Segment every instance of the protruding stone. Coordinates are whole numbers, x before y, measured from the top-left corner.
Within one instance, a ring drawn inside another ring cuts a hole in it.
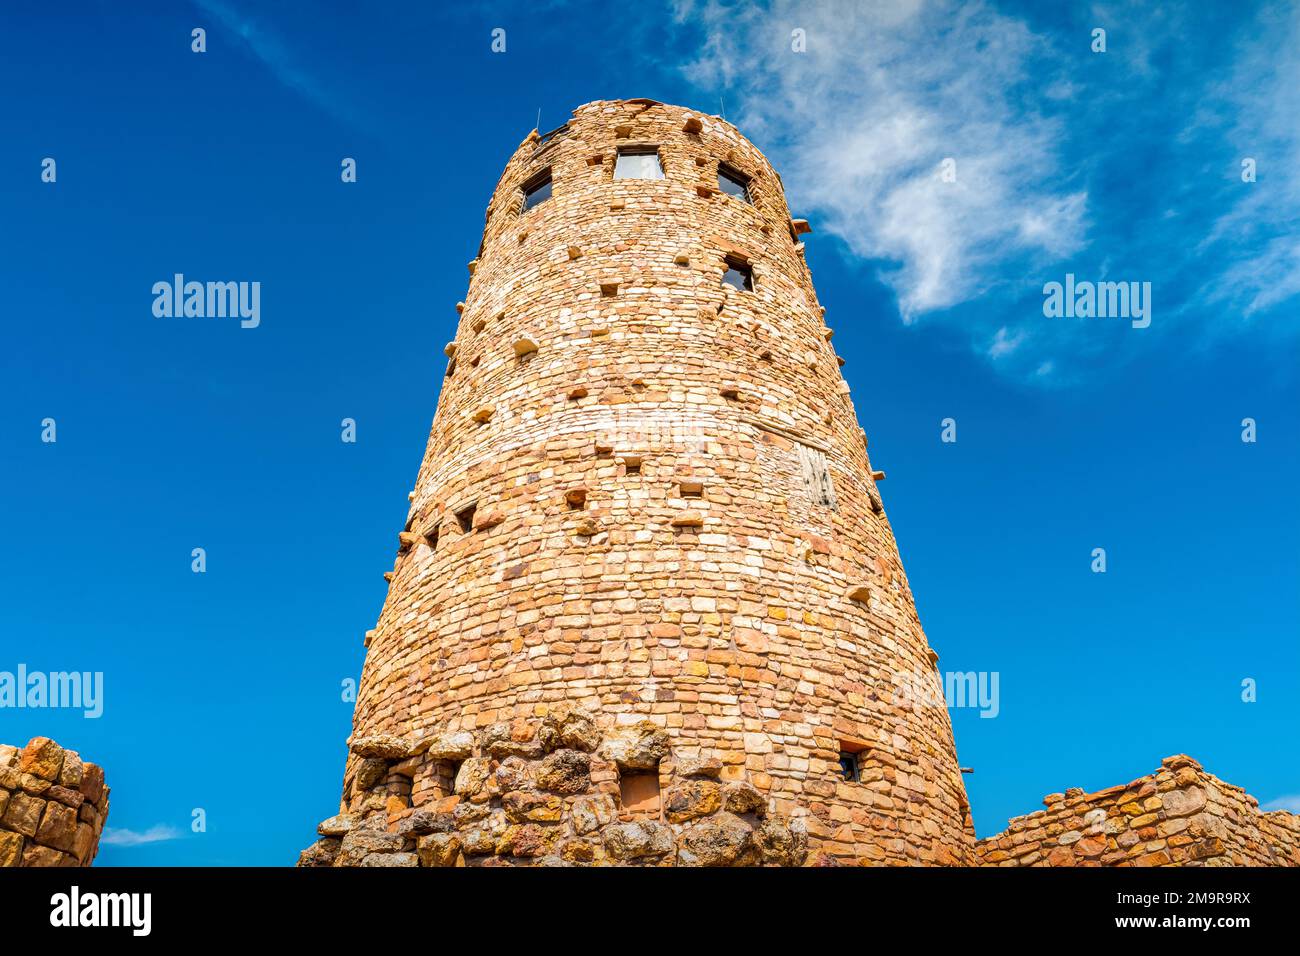
[[[678,839],[678,864],[684,866],[752,866],[761,863],[761,853],[754,839],[754,828],[737,816],[724,811],[690,825],[684,829]]]
[[[712,780],[702,779],[691,779],[669,789],[665,795],[664,808],[665,818],[672,823],[683,823],[715,812],[722,807],[722,793],[720,785]]]
[[[702,513],[698,511],[690,509],[686,509],[678,512],[673,518],[671,522],[672,527],[681,528],[698,528],[704,526],[704,517]]]
[[[451,867],[463,865],[462,852],[462,842],[459,836],[453,833],[433,833],[419,837],[417,844],[417,853],[422,865],[428,867]]]
[[[866,584],[855,584],[849,586],[845,592],[845,596],[850,600],[862,603],[870,603],[872,594],[870,586]]]
[[[601,747],[602,756],[626,770],[653,770],[668,753],[669,738],[665,730],[648,721],[643,721],[632,726],[619,728],[608,733]]]
[[[690,778],[694,777],[716,779],[720,776],[722,768],[721,760],[714,756],[708,755],[682,758],[678,760],[674,769],[674,773],[681,778]]]
[[[516,357],[522,358],[537,352],[539,349],[537,342],[530,338],[525,336],[518,339],[514,342],[513,347]]]
[[[548,751],[562,747],[584,752],[593,752],[599,745],[601,737],[592,715],[580,709],[567,704],[560,704],[552,707],[543,720],[539,733],[539,740],[543,748]]]
[[[330,837],[341,837],[359,825],[359,819],[349,814],[340,814],[325,820],[318,824],[317,831],[321,836]]]
[[[698,134],[703,130],[703,125],[700,119],[694,116],[690,116],[686,120],[683,127],[684,132],[688,134]]]
[[[358,756],[369,759],[398,760],[412,755],[412,742],[402,737],[392,734],[375,734],[350,738],[349,749]]]
[[[58,780],[64,757],[64,749],[48,737],[37,736],[32,738],[19,754],[19,770],[24,773],[29,773],[51,782]]]
[[[302,867],[329,867],[333,866],[338,856],[341,843],[341,839],[334,837],[325,837],[318,840],[300,853],[297,866]]]
[[[553,752],[544,759],[536,774],[537,785],[540,789],[560,794],[571,795],[586,792],[590,785],[590,756],[580,751],[568,749],[561,749]]]
[[[759,816],[765,815],[767,807],[767,801],[764,795],[749,783],[742,781],[737,781],[726,786],[723,792],[723,807],[728,811],[740,815],[753,813]]]
[[[427,735],[422,741],[425,754],[429,759],[454,761],[467,759],[472,753],[474,742],[472,734],[466,731],[444,733],[433,735]]]
[[[674,851],[673,831],[664,824],[649,820],[617,824],[609,827],[604,831],[603,840],[606,851],[615,861],[627,861],[666,856]]]
[[[472,420],[480,424],[485,424],[490,421],[496,410],[491,406],[482,406],[471,413]]]

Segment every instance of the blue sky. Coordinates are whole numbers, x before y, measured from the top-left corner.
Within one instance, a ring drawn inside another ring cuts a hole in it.
[[[504,161],[537,121],[552,129],[583,101],[640,96],[727,114],[780,168],[795,212],[812,220],[808,257],[850,382],[926,630],[946,669],[1000,673],[1000,715],[952,711],[978,832],[987,836],[1055,790],[1126,783],[1181,751],[1265,801],[1300,806],[1293,739],[1300,720],[1300,439],[1296,427],[1300,281],[1300,14],[1293,5],[1000,4],[565,5],[198,3],[5,4],[0,11],[0,276],[8,346],[0,352],[0,669],[103,671],[105,714],[0,709],[0,742],[47,734],[107,767],[115,842],[101,849],[99,864],[289,864],[337,804],[350,712],[340,684],[358,676],[424,442],[486,204]],[[174,275],[262,282],[261,323],[153,317],[151,286]],[[1065,277],[1152,283],[1152,324],[1043,317],[1042,286]],[[340,182],[341,158],[357,158],[358,182]],[[192,28],[207,28],[207,53],[190,52]],[[192,548],[207,549],[207,573],[191,573]],[[357,420],[357,443],[340,442],[342,418]],[[940,421],[957,420],[957,443],[940,442]],[[1107,573],[1090,572],[1095,547],[1107,549]],[[506,53],[491,53],[491,30],[506,29]],[[57,443],[40,441],[44,418],[57,421]],[[1090,52],[1094,27],[1107,30],[1105,53]],[[1242,419],[1257,420],[1258,441],[1242,442]],[[41,182],[43,158],[56,159],[57,181]],[[791,52],[791,30],[806,31],[806,53]],[[206,811],[207,832],[191,832],[193,809]],[[1240,699],[1246,678],[1258,681],[1257,702]],[[940,181],[943,159],[955,160],[956,182]],[[1241,181],[1244,158],[1256,160],[1256,182]]]

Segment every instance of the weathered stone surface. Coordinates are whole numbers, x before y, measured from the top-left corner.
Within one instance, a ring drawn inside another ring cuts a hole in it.
[[[575,833],[581,836],[593,833],[613,821],[617,815],[613,799],[605,794],[576,800],[571,804],[572,823]]]
[[[28,837],[35,837],[39,825],[45,802],[40,799],[21,792],[13,792],[10,797],[4,816],[0,821],[0,826]]]
[[[564,749],[556,751],[548,755],[541,763],[536,775],[537,787],[556,793],[569,795],[583,793],[590,787],[590,756],[580,751]]]
[[[406,848],[408,840],[400,835],[383,831],[355,829],[347,833],[342,839],[338,853],[337,862],[341,865],[359,866],[369,854],[399,852]]]
[[[16,832],[0,830],[0,867],[18,867],[21,863],[24,840],[22,835]]]
[[[76,836],[77,819],[75,810],[50,800],[45,805],[42,817],[35,836],[36,842],[67,852],[72,851]]]
[[[541,753],[541,745],[534,735],[527,733],[524,726],[505,722],[501,722],[487,727],[480,735],[479,743],[484,753],[492,757],[501,758],[510,756],[535,757]]]
[[[503,793],[516,790],[528,789],[536,785],[533,776],[533,765],[525,759],[515,756],[510,756],[501,761],[494,772],[496,786],[499,791]]]
[[[303,867],[328,867],[333,865],[339,853],[341,840],[334,837],[323,837],[301,852],[297,865]]]
[[[375,734],[351,738],[348,746],[355,755],[364,758],[390,760],[400,760],[412,755],[413,745],[408,739],[392,734]]]
[[[675,768],[675,775],[684,778],[699,777],[717,779],[722,772],[722,762],[715,756],[698,756],[680,759]]]
[[[450,867],[462,865],[462,841],[456,833],[432,833],[420,837],[417,843],[417,851],[421,865],[431,867]]]
[[[561,819],[563,801],[557,796],[527,791],[516,791],[503,795],[501,803],[507,818],[516,823],[533,822],[555,822]]]
[[[668,826],[652,821],[639,821],[612,825],[604,831],[603,838],[606,851],[613,860],[627,861],[653,857],[661,857],[674,851],[674,833]]]
[[[666,731],[649,721],[645,721],[630,727],[620,728],[607,735],[602,745],[602,756],[624,769],[639,770],[653,770],[668,753],[669,739]]]
[[[802,865],[807,852],[807,838],[806,831],[794,828],[779,820],[767,818],[753,831],[753,842],[758,851],[760,860],[764,865],[789,867]]]
[[[340,837],[358,826],[359,822],[355,817],[349,814],[340,814],[322,821],[317,828],[318,834],[325,837]]]
[[[543,748],[548,751],[554,750],[561,747],[586,752],[594,751],[599,744],[601,738],[593,718],[586,712],[569,705],[560,705],[548,711],[538,736]]]
[[[82,780],[79,789],[89,803],[98,804],[103,795],[105,778],[103,769],[96,764],[87,762],[83,764]]]
[[[359,791],[367,791],[372,789],[385,778],[387,771],[387,761],[377,758],[363,759],[357,766],[354,782],[355,789]]]
[[[668,790],[664,802],[664,815],[669,822],[681,823],[716,812],[722,805],[722,790],[719,784],[713,781],[696,779],[687,781]]]
[[[727,785],[723,792],[723,805],[726,810],[736,814],[747,814],[752,813],[761,816],[766,813],[767,801],[763,794],[750,784],[742,781]]]
[[[82,780],[84,765],[80,756],[76,751],[64,750],[64,756],[58,780],[60,786],[73,790],[78,790]]]
[[[761,854],[754,840],[754,829],[743,820],[730,813],[723,812],[684,828],[678,840],[678,864],[685,866],[756,866],[761,860]]]
[[[468,758],[473,753],[474,741],[473,735],[466,731],[430,735],[422,741],[423,750],[430,759],[459,761]]]
[[[417,854],[410,852],[398,852],[396,853],[375,853],[369,854],[362,859],[359,865],[363,867],[415,867],[419,865],[419,860]]]
[[[461,765],[457,773],[454,788],[456,794],[467,799],[475,799],[481,796],[486,796],[485,791],[491,771],[491,762],[488,758],[467,758]]]
[[[65,751],[50,738],[37,736],[31,739],[19,754],[19,772],[32,774],[47,781],[57,782],[62,766]]]
[[[1205,791],[1197,787],[1193,787],[1183,791],[1175,790],[1164,794],[1161,799],[1164,811],[1169,817],[1180,817],[1189,816],[1198,812],[1206,806],[1207,799]]]
[[[449,832],[455,828],[455,819],[452,813],[443,813],[425,809],[417,809],[408,816],[402,819],[398,825],[396,832],[403,835],[419,835]]]

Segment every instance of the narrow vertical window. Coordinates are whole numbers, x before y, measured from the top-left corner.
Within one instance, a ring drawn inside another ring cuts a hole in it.
[[[474,518],[476,511],[476,504],[471,504],[454,513],[461,531],[465,533],[472,531],[473,527]]]
[[[842,751],[839,757],[840,770],[842,778],[847,782],[860,782],[860,770],[857,753]]]
[[[724,165],[718,165],[718,186],[723,193],[748,203],[752,203],[749,186],[750,178],[731,167]]]
[[[614,179],[663,179],[664,175],[657,148],[651,147],[620,149],[617,154],[614,175]]]
[[[526,212],[550,198],[552,189],[551,170],[548,168],[525,182],[522,187],[523,197],[522,211]]]

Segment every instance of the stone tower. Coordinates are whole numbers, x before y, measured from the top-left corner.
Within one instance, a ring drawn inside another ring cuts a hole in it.
[[[804,258],[805,221],[790,218],[780,178],[761,153],[725,120],[642,99],[587,103],[553,134],[528,136],[511,157],[492,197],[445,375],[380,620],[368,637],[340,815],[320,825],[324,839],[303,854],[304,864],[428,865],[539,862],[968,864],[974,859],[966,800],[946,708],[899,689],[938,688],[938,675],[909,590],[859,425]]]

